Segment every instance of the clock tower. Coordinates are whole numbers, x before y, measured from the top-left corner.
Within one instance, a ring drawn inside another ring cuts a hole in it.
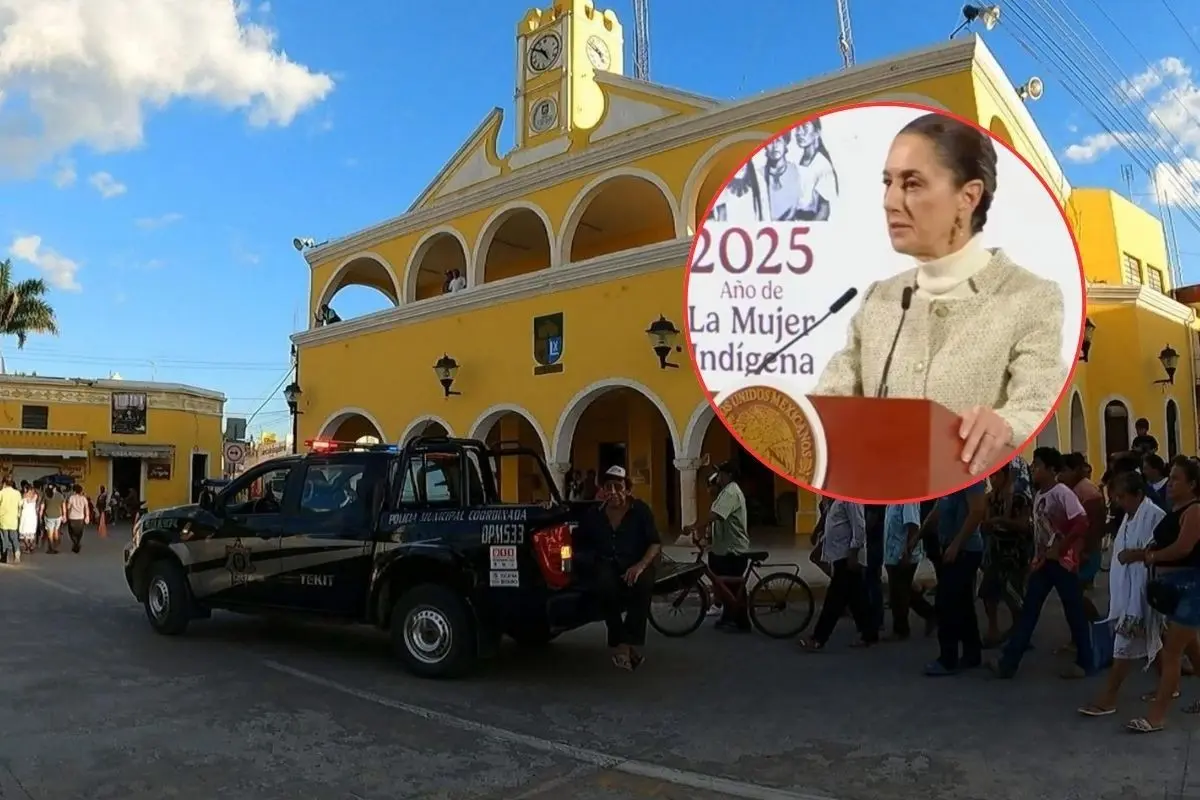
[[[518,75],[516,94],[516,144],[518,148],[534,147],[579,130],[587,130],[599,123],[604,111],[604,94],[594,79],[597,71],[623,74],[623,40],[621,27],[613,11],[598,11],[591,0],[556,0],[553,6],[545,10],[535,9],[526,13],[517,29]]]

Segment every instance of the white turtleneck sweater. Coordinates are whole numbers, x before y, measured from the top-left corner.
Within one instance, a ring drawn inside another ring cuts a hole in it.
[[[970,296],[974,293],[967,282],[988,265],[992,257],[992,253],[984,248],[980,236],[976,234],[961,249],[942,257],[926,261],[918,260],[917,287],[916,296],[928,299],[935,298],[947,300]]]

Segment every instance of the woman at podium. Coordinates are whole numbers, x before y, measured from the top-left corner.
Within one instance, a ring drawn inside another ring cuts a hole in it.
[[[974,474],[981,474],[1031,437],[1053,408],[1070,372],[1063,359],[1064,298],[1060,286],[1017,265],[1000,249],[985,249],[981,240],[997,185],[997,155],[991,139],[973,126],[933,112],[913,120],[894,138],[884,170],[884,206],[891,244],[896,251],[915,258],[915,267],[869,287],[850,325],[847,345],[826,365],[813,394],[929,399],[961,416],[962,457]]]

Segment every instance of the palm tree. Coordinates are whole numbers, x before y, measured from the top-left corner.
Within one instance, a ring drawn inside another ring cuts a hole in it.
[[[58,335],[57,321],[54,310],[44,299],[48,287],[43,279],[26,279],[14,284],[12,278],[12,265],[10,259],[0,260],[0,336],[16,336],[18,349],[22,349],[31,333]]]

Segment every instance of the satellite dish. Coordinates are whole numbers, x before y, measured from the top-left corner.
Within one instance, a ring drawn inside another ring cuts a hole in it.
[[[1026,83],[1017,89],[1018,96],[1024,100],[1035,101],[1039,100],[1044,94],[1044,81],[1038,77],[1034,76],[1029,79]]]

